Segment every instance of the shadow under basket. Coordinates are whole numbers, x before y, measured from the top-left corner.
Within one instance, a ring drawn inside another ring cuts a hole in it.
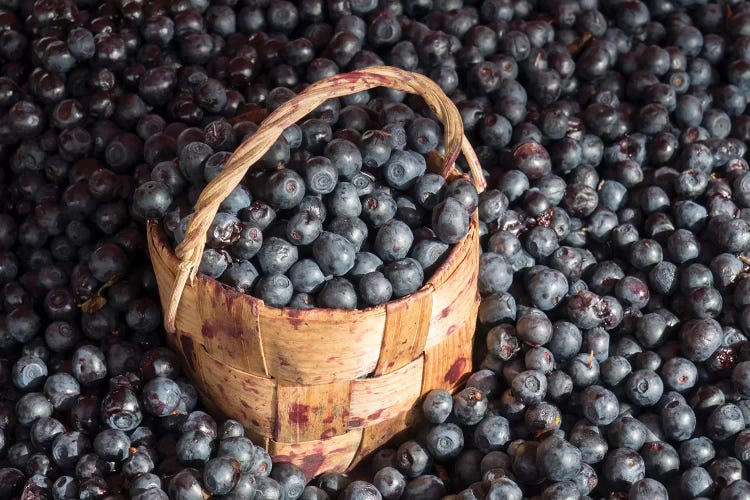
[[[461,386],[472,371],[472,343],[479,300],[476,288],[479,255],[477,226],[473,221],[469,235],[452,249],[451,256],[419,292],[381,307],[351,311],[322,309],[304,310],[282,309],[265,306],[261,300],[241,293],[200,274],[193,285],[185,288],[176,319],[174,333],[166,332],[169,343],[182,357],[184,367],[207,405],[242,423],[252,441],[265,447],[275,460],[294,462],[310,478],[324,471],[346,472],[394,436],[412,426],[419,418],[421,397],[432,389],[443,388],[453,392]],[[169,302],[179,263],[159,223],[148,224],[149,247],[163,305]]]
[[[196,273],[208,227],[220,203],[288,125],[300,119],[327,99],[385,85],[423,96],[445,128],[445,156],[441,157],[440,174],[449,179],[461,175],[455,168],[455,159],[462,150],[478,192],[486,186],[476,155],[464,136],[459,112],[435,83],[424,76],[389,67],[374,67],[322,80],[312,85],[269,115],[260,125],[259,130],[237,149],[222,172],[201,192],[185,238],[174,252],[159,222],[148,223],[149,250],[164,311],[168,342],[183,357],[183,365],[208,406],[242,423],[249,438],[266,448],[275,461],[295,462],[309,478],[326,471],[346,472],[396,435],[410,428],[419,419],[422,396],[436,387],[454,391],[462,385],[472,370],[472,345],[480,297],[477,288],[480,248],[477,216],[474,212],[468,234],[454,245],[445,261],[416,293],[383,305],[362,310],[318,309],[303,310],[268,307],[262,301]]]

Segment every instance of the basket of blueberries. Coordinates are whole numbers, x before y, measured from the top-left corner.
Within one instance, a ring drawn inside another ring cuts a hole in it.
[[[245,138],[234,152],[196,140],[180,147],[179,170],[190,183],[185,200],[174,199],[166,182],[148,181],[135,191],[134,208],[148,220],[149,249],[162,301],[168,338],[209,407],[241,422],[249,436],[263,444],[274,459],[296,463],[309,478],[323,471],[347,471],[383,444],[409,431],[420,414],[421,397],[434,389],[458,390],[472,371],[472,345],[479,299],[477,285],[480,250],[477,208],[485,183],[479,162],[464,134],[459,112],[438,86],[425,76],[390,67],[373,67],[320,80],[296,95],[268,95],[274,110],[259,124],[239,119],[227,129],[214,132]],[[484,200],[483,209],[505,210],[506,199]],[[367,89],[384,87],[380,98],[359,102]],[[389,92],[415,94],[408,100],[388,100]],[[507,281],[512,276],[492,276]]]

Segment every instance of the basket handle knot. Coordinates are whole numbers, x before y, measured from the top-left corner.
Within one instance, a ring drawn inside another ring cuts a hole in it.
[[[460,113],[453,102],[446,96],[438,85],[424,75],[386,66],[373,66],[353,72],[329,77],[310,85],[296,96],[279,107],[262,122],[257,131],[242,144],[230,157],[221,173],[206,186],[197,201],[183,241],[176,247],[175,253],[180,262],[165,320],[165,328],[170,332],[175,332],[175,320],[181,297],[187,282],[192,283],[196,276],[205,246],[208,229],[221,203],[242,180],[248,170],[265,154],[287,127],[301,119],[327,100],[382,86],[393,88],[421,96],[444,126],[445,152],[440,173],[445,177],[456,176],[455,162],[462,151],[470,170],[472,180],[478,191],[484,190],[486,183],[479,161],[471,145],[464,135]]]

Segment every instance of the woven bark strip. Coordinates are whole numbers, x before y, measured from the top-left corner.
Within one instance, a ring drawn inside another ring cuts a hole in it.
[[[456,257],[461,253],[453,254],[449,259],[439,276],[432,295],[432,306],[433,312],[429,327],[429,334],[424,347],[427,350],[440,343],[450,334],[452,326],[462,324],[466,316],[466,309],[473,305],[478,308],[479,297],[476,287],[479,264],[479,253],[467,250],[464,263],[450,262],[451,258]],[[473,241],[478,238],[477,226],[473,225],[465,241]],[[452,269],[452,273],[447,272]]]
[[[457,389],[471,372],[472,344],[479,298],[476,285],[479,257],[478,221],[474,214],[468,235],[453,247],[447,259],[418,292],[385,305],[362,310],[298,310],[267,307],[261,300],[238,292],[195,272],[205,245],[205,233],[220,203],[287,126],[300,119],[327,99],[379,86],[387,86],[422,95],[445,128],[445,156],[433,155],[429,166],[450,179],[460,175],[453,166],[461,149],[480,193],[485,186],[478,160],[464,136],[459,113],[451,101],[426,77],[387,67],[375,67],[316,82],[266,118],[256,133],[237,149],[221,174],[208,185],[199,198],[184,242],[173,252],[159,222],[148,222],[148,244],[160,294],[169,343],[181,354],[186,369],[207,405],[245,425],[247,436],[265,447],[276,460],[290,460],[300,466],[308,478],[327,470],[344,471],[352,468],[375,449],[408,430],[419,418],[421,397],[434,388]]]
[[[363,430],[355,429],[346,433],[323,440],[298,443],[282,443],[272,440],[268,441],[268,452],[279,461],[287,461],[295,463],[304,471],[331,471],[336,470],[340,471],[347,470],[356,454],[362,440]],[[306,472],[310,478],[310,473]]]
[[[475,326],[474,320],[452,328],[451,334],[442,342],[425,351],[424,356],[424,367],[421,392],[424,394],[435,388],[443,388],[452,392],[461,387],[472,371],[472,345]],[[470,306],[474,313],[474,319],[478,310],[479,300]]]
[[[349,428],[369,427],[395,417],[403,413],[405,408],[410,408],[416,404],[421,395],[421,387],[417,387],[413,382],[421,379],[424,368],[424,361],[423,356],[419,356],[416,360],[397,370],[382,376],[356,380],[351,383],[351,400],[349,422]]]
[[[351,311],[318,309],[301,311],[271,308],[263,308],[260,313],[260,328],[263,339],[263,347],[268,363],[269,375],[283,382],[293,383],[304,381],[310,384],[321,384],[363,377],[372,372],[377,364],[386,317],[374,309],[351,314]],[[354,343],[357,348],[347,348]]]
[[[211,396],[205,399],[211,399],[222,412],[240,421],[243,425],[252,427],[262,434],[268,436],[272,436],[276,423],[277,393],[278,387],[272,379],[256,376],[251,373],[230,367],[212,357],[201,345],[197,350],[202,376],[200,380],[203,384],[203,393]]]
[[[379,355],[379,360],[374,375],[380,375],[400,369],[418,357],[423,351],[428,336],[429,326],[432,310],[432,287],[428,285],[418,293],[413,295],[410,301],[397,301],[386,304],[386,322],[382,345]]]
[[[417,406],[410,409],[382,422],[373,425],[364,429],[363,432],[360,446],[354,456],[350,469],[365,460],[368,456],[379,448],[390,443],[396,443],[403,440],[407,436],[412,433],[412,427],[419,422],[420,413],[421,409]]]
[[[277,385],[276,421],[273,436],[274,440],[298,442],[321,440],[344,433],[348,430],[350,399],[350,381],[345,381],[322,385]]]

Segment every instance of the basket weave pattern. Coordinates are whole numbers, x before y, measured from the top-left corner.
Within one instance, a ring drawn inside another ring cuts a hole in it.
[[[287,126],[299,120],[326,99],[383,85],[421,94],[444,125],[446,152],[438,168],[448,179],[459,174],[452,167],[461,148],[480,191],[485,185],[475,154],[463,135],[459,112],[434,83],[424,77],[392,68],[376,67],[327,79],[313,85],[270,115],[255,134],[233,154],[223,172],[202,192],[184,242],[173,252],[160,224],[150,221],[148,231],[149,250],[158,283],[170,345],[182,355],[185,368],[209,405],[244,424],[249,437],[263,444],[276,459],[297,463],[309,477],[327,470],[346,470],[415,422],[420,396],[435,388],[457,389],[471,372],[472,341],[479,299],[476,284],[479,256],[478,225],[474,216],[468,236],[455,245],[446,261],[417,293],[378,307],[355,311],[323,309],[297,310],[266,307],[261,300],[236,291],[196,273],[205,242],[205,232],[223,198],[240,182],[248,168],[261,156]]]

